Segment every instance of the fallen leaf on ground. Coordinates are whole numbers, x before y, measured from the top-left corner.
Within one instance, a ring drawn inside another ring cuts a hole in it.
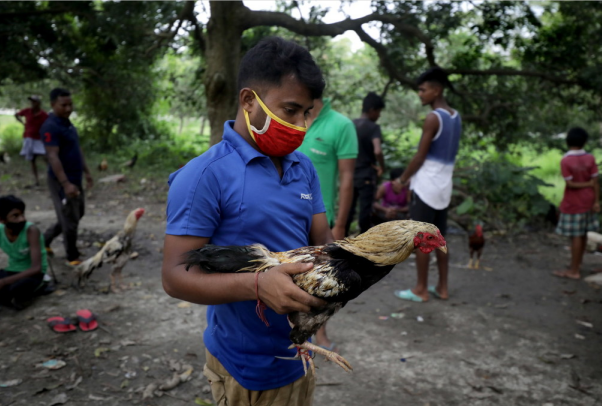
[[[585,339],[585,337],[579,334],[575,334],[575,336],[574,334],[575,338],[583,340]]]
[[[49,369],[52,370],[56,370],[64,367],[66,364],[64,361],[60,360],[49,360],[45,362],[40,364],[37,364],[36,367]]]
[[[170,390],[176,387],[180,382],[180,377],[179,375],[176,371],[171,378],[165,381],[159,386],[159,390],[165,391]]]
[[[139,254],[138,252],[134,252],[130,255],[130,259],[134,259],[138,258]]]
[[[120,387],[123,389],[123,388],[127,388],[128,387],[130,382],[128,381],[130,380],[126,379],[121,383]]]
[[[106,352],[108,352],[110,349],[106,347],[99,347],[95,349],[94,353],[95,357],[99,357]]]
[[[71,390],[75,388],[82,382],[83,378],[82,376],[79,376],[73,384],[71,385],[66,386],[66,388],[67,390]]]
[[[22,383],[22,379],[14,379],[12,380],[4,381],[0,382],[0,387],[4,387],[3,388],[7,387],[11,387],[16,386]]]
[[[591,323],[579,320],[576,320],[576,323],[589,328],[593,328],[593,324]]]
[[[53,295],[58,296],[59,296],[59,297],[64,295],[68,292],[67,291],[60,289],[56,289],[58,290],[54,291]]]
[[[563,359],[571,359],[576,357],[576,355],[572,354],[560,354],[560,358]]]
[[[191,303],[187,302],[181,302],[176,306],[179,308],[187,308],[191,307]]]
[[[91,394],[90,393],[88,397],[90,400],[97,401],[104,401],[109,399],[110,398],[105,398]]]
[[[195,400],[195,404],[202,406],[213,406],[213,402],[209,400],[200,398],[196,398]]]
[[[52,399],[48,405],[48,406],[52,406],[66,403],[68,400],[66,393],[62,393],[60,394],[59,394]]]

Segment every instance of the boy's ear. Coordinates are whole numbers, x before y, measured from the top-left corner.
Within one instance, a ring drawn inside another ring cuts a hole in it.
[[[256,99],[255,95],[251,89],[247,88],[242,88],[239,94],[239,103],[242,108],[248,112],[252,112],[256,103],[255,99]]]

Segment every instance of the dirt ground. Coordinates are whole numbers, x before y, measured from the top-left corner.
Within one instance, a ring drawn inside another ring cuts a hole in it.
[[[469,270],[464,265],[468,262],[467,237],[459,232],[448,236],[451,258],[451,297],[449,301],[432,300],[423,304],[404,302],[392,296],[395,289],[411,287],[416,280],[413,260],[397,266],[388,277],[348,305],[328,323],[329,334],[337,343],[341,352],[355,369],[349,374],[317,357],[318,377],[314,406],[346,405],[599,405],[602,401],[602,291],[582,281],[563,280],[550,276],[550,272],[568,263],[569,254],[564,240],[547,231],[512,237],[489,237],[482,265],[492,270]],[[87,213],[80,226],[85,255],[92,255],[98,248],[91,244],[108,239],[119,230],[129,210],[143,206],[147,211],[140,223],[133,247],[141,255],[128,263],[123,271],[130,290],[119,294],[107,294],[109,268],[95,272],[82,290],[71,288],[72,270],[65,266],[62,244],[57,240],[52,244],[58,256],[51,261],[60,283],[57,292],[38,298],[32,306],[20,312],[5,308],[0,309],[0,387],[17,379],[18,385],[0,388],[0,405],[51,405],[64,404],[117,405],[212,405],[208,386],[201,373],[204,360],[202,332],[205,327],[205,306],[193,305],[168,297],[162,289],[160,275],[167,185],[162,181],[142,181],[143,174],[134,171],[123,184],[97,184],[87,199]],[[56,219],[46,189],[19,189],[29,182],[29,172],[5,167],[0,168],[0,193],[18,193],[27,203],[27,218],[45,229]],[[55,334],[45,324],[49,316],[70,316],[83,307],[96,313],[101,327],[95,331]],[[179,385],[143,400],[143,393],[152,383],[165,384],[171,380]],[[586,254],[585,273],[602,266],[602,256]],[[65,367],[51,371],[39,365],[49,360],[64,361]],[[1,256],[0,267],[6,263],[6,257]]]

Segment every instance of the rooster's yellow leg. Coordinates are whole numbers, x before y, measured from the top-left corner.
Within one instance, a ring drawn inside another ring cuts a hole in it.
[[[480,258],[477,258],[474,266],[474,269],[479,269],[480,265]]]
[[[468,267],[469,269],[473,269],[473,260],[471,257],[469,260]]]
[[[121,291],[116,283],[115,276],[112,274],[110,274],[110,291],[113,293],[118,293]]]
[[[303,342],[305,343],[299,345],[293,344],[290,348],[298,347],[296,348],[312,351],[318,354],[325,355],[326,359],[334,362],[347,372],[351,372],[353,369],[350,363],[343,357],[335,352],[329,351],[321,347],[308,342]],[[309,364],[313,364],[313,360],[312,362]]]

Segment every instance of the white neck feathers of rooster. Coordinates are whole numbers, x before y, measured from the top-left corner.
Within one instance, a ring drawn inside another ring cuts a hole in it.
[[[336,242],[340,247],[356,255],[367,259],[379,266],[386,266],[395,265],[405,260],[410,256],[414,249],[414,237],[417,230],[407,229],[400,229],[393,235],[381,232],[377,226],[353,238],[345,238],[344,240]]]
[[[135,232],[137,224],[137,219],[134,211],[128,215],[128,216],[125,221],[123,230],[126,234],[130,234],[134,232]]]

